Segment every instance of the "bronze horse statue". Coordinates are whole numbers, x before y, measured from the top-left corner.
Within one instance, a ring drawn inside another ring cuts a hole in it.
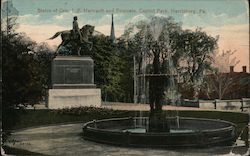
[[[48,39],[53,39],[61,35],[62,41],[62,42],[58,47],[56,53],[58,53],[59,48],[62,46],[64,46],[71,42],[76,44],[78,50],[77,51],[77,52],[80,57],[80,53],[82,44],[87,44],[91,45],[90,46],[89,50],[91,50],[93,45],[93,43],[89,41],[89,39],[93,34],[94,30],[94,26],[88,25],[89,24],[85,25],[80,29],[80,30],[82,37],[82,39],[83,43],[81,42],[79,38],[78,39],[74,38],[74,36],[72,32],[72,30],[67,30],[58,32],[53,36],[50,38]]]

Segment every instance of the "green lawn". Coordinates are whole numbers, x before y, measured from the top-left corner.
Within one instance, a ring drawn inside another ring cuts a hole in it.
[[[138,111],[133,111],[115,110],[103,108],[87,107],[82,107],[80,108],[65,109],[57,110],[16,110],[12,113],[14,113],[16,119],[15,124],[5,126],[4,129],[8,129],[10,130],[30,127],[35,126],[53,124],[59,123],[72,122],[80,121],[84,122],[95,119],[100,119],[118,117],[139,116],[140,112]],[[240,113],[236,112],[214,111],[193,111],[189,110],[185,111],[177,111],[169,110],[163,112],[168,116],[174,116],[178,115],[184,117],[195,117],[200,118],[219,119],[229,121],[235,123],[236,125],[241,124],[247,124],[249,119],[248,114]],[[144,110],[142,113],[143,116],[148,116],[149,112]],[[9,123],[11,119],[12,120],[11,116],[8,120]]]
[[[79,108],[56,110],[16,110],[9,112],[7,116],[5,116],[5,121],[9,121],[3,123],[4,130],[14,130],[36,126],[55,124],[59,123],[76,122],[86,122],[95,119],[102,119],[106,118],[119,117],[138,116],[141,114],[144,116],[148,116],[150,112],[146,111],[141,113],[138,111],[130,111],[114,110],[102,108],[84,107]],[[233,112],[208,111],[193,111],[187,110],[189,111],[164,111],[166,116],[174,116],[178,115],[184,117],[206,118],[215,119],[219,119],[229,121],[235,123],[237,126],[237,130],[238,136],[243,129],[242,140],[248,143],[248,129],[245,129],[248,123],[249,118],[248,114]],[[4,147],[5,151],[10,154],[37,155],[41,155],[41,154],[13,148],[8,147]],[[8,137],[8,133],[5,133],[4,138]]]
[[[86,122],[95,119],[100,119],[118,117],[139,116],[140,112],[138,111],[131,111],[113,110],[104,108],[84,107],[79,108],[68,109],[56,110],[16,110],[13,113],[15,117],[8,119],[8,123],[13,123],[9,124],[4,123],[4,130],[13,130],[42,125],[47,125],[60,123],[75,122]],[[168,116],[174,116],[178,114],[179,116],[186,117],[207,118],[214,119],[219,119],[229,121],[235,123],[237,126],[237,132],[238,134],[245,128],[249,121],[248,114],[233,112],[208,111],[193,111],[187,110],[189,111],[163,111]],[[246,128],[242,137],[247,138],[248,132]],[[148,116],[149,112],[144,111],[142,116]],[[10,121],[13,119],[14,121]]]

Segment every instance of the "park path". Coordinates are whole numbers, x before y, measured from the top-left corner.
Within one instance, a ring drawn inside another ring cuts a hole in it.
[[[101,106],[101,107],[106,108],[114,109],[119,110],[134,110],[149,111],[150,109],[150,108],[149,104],[141,104],[125,103],[114,103],[108,102],[110,103],[103,103]],[[166,110],[200,110],[202,109],[191,107],[181,107],[165,105],[164,107],[163,105],[163,109]]]
[[[113,102],[102,102],[101,106],[99,107],[104,108],[108,108],[118,110],[137,110],[146,111],[150,110],[150,108],[149,104],[139,104],[131,103]],[[163,108],[163,110],[197,110],[201,111],[202,110],[206,111],[210,110],[215,111],[226,111],[237,112],[241,112],[241,110],[226,110],[216,109],[212,109],[206,108],[208,109],[203,108],[191,107],[175,106],[171,105],[164,105]],[[35,107],[30,107],[27,109],[47,109],[44,104],[37,104],[33,106]],[[250,108],[246,109],[245,108],[245,113],[250,113]]]
[[[212,148],[192,149],[181,149],[171,150],[161,149],[139,148],[135,148],[119,147],[101,144],[88,141],[84,140],[81,136],[82,128],[83,123],[77,123],[75,124],[70,124],[49,126],[34,128],[27,129],[14,132],[10,137],[6,145],[11,147],[25,150],[46,155],[64,155],[103,156],[180,156],[184,155],[188,156],[192,156],[221,155],[235,155],[246,153],[247,149],[240,147],[234,149],[233,153],[230,154],[231,147],[216,147]]]
[[[150,108],[149,104],[139,104],[129,103],[111,102],[102,102],[101,108],[106,108],[118,110],[134,110],[149,111],[150,109]],[[228,110],[212,109],[208,109],[193,107],[174,106],[172,105],[165,105],[161,108],[164,110],[177,110],[175,111],[182,110],[186,110],[209,111],[227,111],[236,112],[240,112],[240,110]],[[250,108],[249,110],[246,111],[250,111]]]

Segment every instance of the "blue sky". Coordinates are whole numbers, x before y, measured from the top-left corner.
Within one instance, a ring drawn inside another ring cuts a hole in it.
[[[15,8],[19,11],[19,15],[22,16],[31,14],[39,17],[35,19],[30,19],[27,23],[36,25],[37,24],[62,24],[66,26],[71,26],[71,21],[64,21],[64,23],[54,19],[54,17],[60,15],[64,14],[60,10],[68,11],[72,11],[79,16],[79,20],[85,21],[91,23],[96,24],[101,18],[110,13],[79,13],[81,14],[76,13],[77,9],[81,9],[85,8],[92,9],[104,9],[106,10],[114,8],[123,9],[134,9],[138,12],[134,13],[127,13],[113,12],[118,15],[123,17],[115,22],[118,24],[122,23],[125,20],[129,19],[136,15],[141,13],[140,9],[166,9],[170,11],[172,9],[178,9],[176,10],[184,9],[193,10],[198,12],[203,9],[206,13],[197,15],[207,20],[208,24],[218,26],[219,26],[225,23],[223,21],[213,20],[209,20],[211,15],[221,17],[231,18],[236,17],[242,14],[247,12],[246,0],[185,0],[125,0],[127,1],[121,0],[20,0],[12,0]],[[184,14],[180,13],[162,13],[165,15],[169,15],[174,17],[178,21],[182,21]],[[183,24],[194,26],[199,24],[192,21],[187,22]],[[51,12],[43,12],[45,13],[38,12],[38,9],[44,9],[51,10]],[[245,23],[248,21],[241,20],[240,23]],[[145,15],[152,15],[155,13],[148,13]],[[59,10],[56,12],[52,12],[56,9]]]
[[[56,31],[67,30],[72,28],[72,20],[73,16],[77,15],[80,26],[87,24],[95,25],[97,30],[109,36],[110,30],[111,14],[114,8],[115,31],[117,37],[122,34],[126,25],[131,22],[145,18],[152,15],[165,16],[172,16],[177,22],[181,22],[184,29],[194,29],[197,27],[202,27],[208,34],[213,36],[220,35],[219,46],[220,50],[226,50],[228,49],[237,50],[236,55],[240,60],[242,62],[235,68],[241,70],[241,65],[249,65],[249,12],[247,2],[247,0],[12,0],[14,6],[19,12],[18,22],[20,26],[18,30],[25,33],[38,42],[46,42],[51,46],[59,44],[61,40],[58,38],[53,41],[47,41],[46,39],[53,35]],[[99,12],[95,12],[87,13],[84,9],[94,10]]]

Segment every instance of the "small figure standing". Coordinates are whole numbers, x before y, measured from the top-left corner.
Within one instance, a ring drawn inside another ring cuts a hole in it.
[[[78,39],[78,34],[80,38],[80,42],[83,43],[83,40],[79,27],[78,28],[77,16],[74,16],[73,21],[73,37],[74,39]]]

